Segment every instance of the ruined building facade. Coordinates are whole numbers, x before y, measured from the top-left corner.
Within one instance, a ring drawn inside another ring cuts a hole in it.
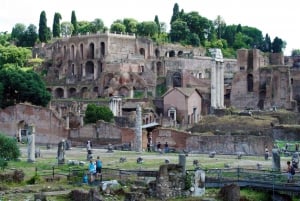
[[[231,106],[238,108],[261,109],[261,110],[273,108],[279,108],[290,109],[294,108],[293,93],[293,89],[291,81],[292,77],[290,67],[284,64],[284,56],[280,53],[263,53],[256,49],[242,49],[237,51],[237,65],[239,70],[235,75],[231,85],[230,102]]]
[[[205,50],[201,48],[187,47],[171,44],[157,44],[151,40],[130,35],[124,35],[108,33],[101,33],[93,35],[85,35],[59,39],[52,43],[42,46],[36,47],[33,51],[33,55],[46,59],[42,70],[45,74],[45,78],[48,91],[52,93],[52,106],[56,107],[65,100],[73,99],[76,100],[80,99],[83,102],[93,100],[100,102],[105,105],[110,106],[115,116],[122,116],[126,115],[127,111],[128,102],[143,102],[143,99],[161,99],[161,94],[157,90],[157,86],[161,85],[167,90],[174,87],[182,87],[199,89],[205,99],[206,107],[210,107],[210,81],[212,74],[211,69],[216,66],[211,57],[205,56]],[[234,74],[237,70],[235,59],[224,59],[224,76],[228,83],[232,79]],[[162,108],[156,107],[157,116],[164,111],[163,105]],[[204,109],[202,114],[207,114],[208,109]],[[104,101],[97,98],[111,98]],[[153,103],[140,105],[147,107]],[[134,104],[131,108],[137,108]]]

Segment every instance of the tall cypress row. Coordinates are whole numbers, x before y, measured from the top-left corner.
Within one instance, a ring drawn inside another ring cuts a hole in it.
[[[39,38],[40,42],[47,42],[48,34],[49,36],[48,32],[47,23],[46,15],[45,11],[42,11],[40,15],[39,28],[38,34],[39,32]]]
[[[74,29],[73,30],[72,35],[77,35],[78,33],[78,28],[77,19],[76,18],[75,11],[72,11],[71,18],[71,24],[72,24]]]
[[[54,14],[53,27],[52,31],[53,33],[53,37],[60,37],[61,31],[60,25],[60,21],[62,18],[60,13],[56,13]]]

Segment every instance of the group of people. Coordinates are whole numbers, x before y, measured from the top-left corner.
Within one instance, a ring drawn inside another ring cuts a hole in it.
[[[160,142],[158,142],[157,145],[157,151],[162,154],[163,153],[162,150],[162,146]],[[164,147],[164,153],[168,153],[169,151],[169,147],[168,142],[165,142]]]
[[[91,176],[92,177],[96,176],[96,178],[99,178],[99,176],[102,176],[102,161],[101,161],[99,156],[96,157],[98,158],[94,161],[91,159],[88,167],[88,171]],[[92,181],[95,178],[91,178]],[[102,177],[101,178],[102,180]]]

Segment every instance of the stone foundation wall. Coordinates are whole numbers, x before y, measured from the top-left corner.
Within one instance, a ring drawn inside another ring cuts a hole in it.
[[[0,110],[0,132],[8,135],[16,137],[19,129],[25,124],[34,124],[36,129],[36,135],[35,139],[36,143],[41,144],[53,143],[57,143],[63,139],[68,139],[68,131],[65,127],[65,120],[58,117],[52,110],[45,108],[31,105],[27,104],[19,104],[17,105],[8,107],[3,110]]]

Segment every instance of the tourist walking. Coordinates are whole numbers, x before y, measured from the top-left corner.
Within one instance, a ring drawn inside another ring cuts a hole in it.
[[[268,160],[269,155],[269,151],[267,146],[265,146],[265,160]]]
[[[102,161],[101,161],[99,156],[97,156],[96,163],[96,176],[98,179],[100,175],[100,179],[102,182]]]
[[[162,153],[161,144],[162,143],[158,142],[157,146],[157,150],[161,155]]]
[[[164,148],[164,152],[167,153],[169,152],[169,147],[168,142],[165,142]]]
[[[287,161],[287,168],[286,172],[287,170],[288,183],[292,182],[293,178],[293,176],[295,173],[295,168],[292,166],[290,161]]]

